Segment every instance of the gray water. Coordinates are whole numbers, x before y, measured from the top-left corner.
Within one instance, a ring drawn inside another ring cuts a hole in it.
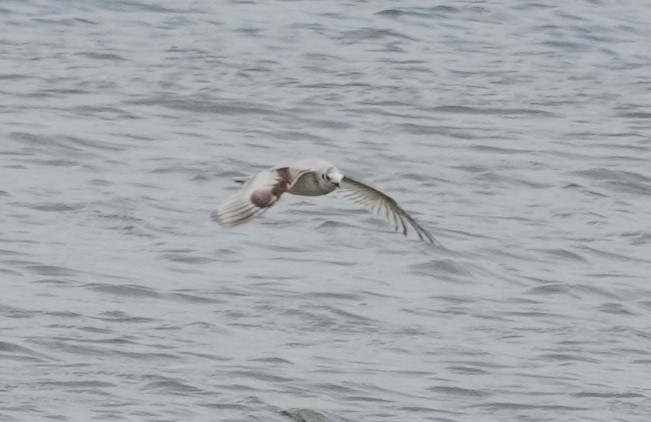
[[[4,0],[0,12],[0,421],[285,421],[294,413],[345,421],[649,421],[651,401],[651,1],[461,1],[442,3],[395,1],[90,1]],[[393,232],[390,226],[337,195],[315,198],[286,197],[265,216],[238,229],[226,230],[211,222],[209,214],[236,189],[230,178],[306,157],[327,158],[344,171],[391,192],[445,247],[435,248]]]

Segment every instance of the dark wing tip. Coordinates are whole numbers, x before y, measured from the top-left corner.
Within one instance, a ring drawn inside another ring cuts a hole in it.
[[[408,236],[411,229],[415,232],[419,240],[434,245],[441,246],[441,244],[437,241],[391,197],[374,187],[350,178],[351,177],[345,176],[341,182],[345,182],[343,186],[348,187],[346,196],[365,206],[375,213],[382,216],[381,212],[384,207],[385,214],[384,217],[390,221],[392,217],[396,224],[395,231],[402,231],[403,235]],[[379,207],[376,203],[380,203]]]
[[[215,210],[211,212],[210,215],[211,220],[217,223],[221,224],[220,222],[220,218],[218,210]]]

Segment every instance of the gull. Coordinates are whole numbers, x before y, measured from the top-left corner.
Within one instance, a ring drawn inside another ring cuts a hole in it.
[[[325,160],[313,158],[300,161],[262,171],[248,178],[235,178],[236,182],[243,184],[242,188],[227,200],[224,204],[211,214],[212,219],[224,227],[233,227],[245,223],[262,214],[277,202],[284,193],[305,196],[320,196],[328,194],[338,189],[347,197],[360,204],[394,224],[396,229],[406,235],[411,231],[415,232],[419,239],[431,244],[436,242],[433,237],[392,198],[376,188],[345,175],[332,164]]]

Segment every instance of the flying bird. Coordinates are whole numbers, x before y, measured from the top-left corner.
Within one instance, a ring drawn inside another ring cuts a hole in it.
[[[419,239],[432,244],[436,243],[433,237],[391,197],[375,188],[345,175],[332,164],[322,159],[308,159],[262,171],[248,178],[234,179],[244,185],[218,209],[211,214],[212,219],[224,227],[233,227],[245,223],[262,214],[277,202],[285,192],[296,195],[307,196],[319,196],[328,194],[337,189],[341,190],[345,196],[360,204],[394,224],[396,229],[406,235],[411,231],[415,232]]]

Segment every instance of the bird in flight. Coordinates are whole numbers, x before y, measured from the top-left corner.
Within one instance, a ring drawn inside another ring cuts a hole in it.
[[[415,232],[419,239],[432,244],[437,243],[431,235],[392,198],[378,189],[344,175],[333,164],[321,159],[306,159],[288,165],[276,167],[262,171],[250,177],[235,180],[244,185],[219,208],[211,214],[212,219],[224,227],[233,227],[247,222],[263,213],[277,202],[284,192],[296,195],[307,196],[321,196],[340,189],[345,196],[360,204],[394,224],[396,229],[406,235],[411,231]]]

